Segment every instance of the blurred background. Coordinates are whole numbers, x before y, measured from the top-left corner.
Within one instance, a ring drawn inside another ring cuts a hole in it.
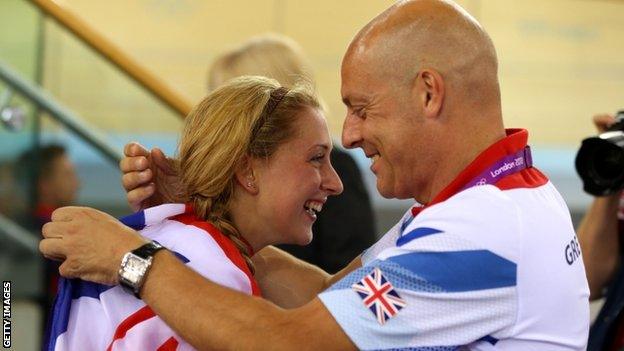
[[[46,268],[36,252],[38,237],[36,225],[25,220],[31,213],[46,215],[35,193],[43,188],[38,179],[53,172],[54,167],[39,167],[45,156],[31,151],[50,144],[62,145],[68,169],[60,177],[62,185],[71,180],[66,202],[97,207],[117,216],[129,213],[116,164],[125,143],[135,140],[149,147],[159,146],[173,156],[183,117],[207,92],[207,68],[217,55],[238,45],[254,35],[270,32],[288,35],[303,47],[316,78],[318,90],[327,104],[331,132],[339,139],[345,109],[340,100],[340,60],[351,38],[367,22],[394,2],[385,0],[298,1],[294,0],[61,0],[0,0],[0,279],[13,281],[13,348],[18,351],[39,349],[44,300]],[[499,57],[503,107],[506,126],[529,128],[535,164],[547,174],[563,194],[577,223],[591,199],[584,192],[574,169],[574,157],[582,138],[596,134],[590,119],[595,112],[613,113],[624,105],[624,0],[466,0],[458,2],[480,21],[493,38]],[[370,194],[377,221],[376,233],[382,234],[407,210],[411,202],[382,199],[376,192],[368,161],[359,150],[351,152],[361,169]]]

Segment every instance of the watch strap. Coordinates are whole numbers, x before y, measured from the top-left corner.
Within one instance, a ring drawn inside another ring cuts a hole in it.
[[[153,256],[156,252],[164,248],[161,244],[154,240],[147,243],[132,251],[133,254],[144,259],[148,259],[148,258]]]

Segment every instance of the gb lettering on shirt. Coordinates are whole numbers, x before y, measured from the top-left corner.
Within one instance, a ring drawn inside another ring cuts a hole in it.
[[[581,251],[577,236],[573,236],[575,237],[565,246],[565,258],[568,265],[572,265],[581,255]]]

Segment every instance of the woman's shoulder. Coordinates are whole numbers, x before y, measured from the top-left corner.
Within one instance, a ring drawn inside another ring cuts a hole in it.
[[[258,286],[241,253],[230,239],[211,223],[197,218],[192,211],[187,211],[165,219],[157,225],[153,225],[142,232],[145,236],[157,241],[172,251],[186,264],[205,277],[220,284],[249,294],[260,295]]]

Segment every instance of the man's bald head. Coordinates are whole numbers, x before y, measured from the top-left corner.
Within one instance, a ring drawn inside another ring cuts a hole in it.
[[[360,147],[372,161],[371,169],[377,177],[377,188],[384,197],[411,198],[426,204],[484,149],[505,136],[502,118],[495,51],[492,42],[476,20],[460,7],[448,1],[440,0],[414,0],[400,2],[378,16],[359,32],[351,44],[343,60],[341,93],[347,108],[342,137],[343,145],[348,148]]]
[[[491,40],[478,22],[462,8],[452,2],[440,0],[413,0],[399,2],[375,18],[357,34],[346,53],[343,65],[356,64],[366,64],[370,73],[386,78],[394,78],[403,83],[410,83],[421,69],[431,69],[440,73],[448,87],[449,98],[453,99],[458,95],[463,99],[493,102],[500,110],[500,97],[497,74],[497,60],[495,50]]]

